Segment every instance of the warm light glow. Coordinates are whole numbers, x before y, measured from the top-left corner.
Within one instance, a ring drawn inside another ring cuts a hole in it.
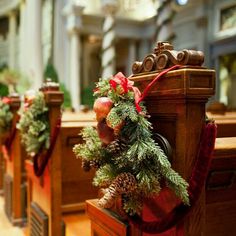
[[[123,0],[121,1],[122,5],[122,10],[125,12],[121,14],[128,18],[130,18],[140,21],[153,17],[156,13],[156,8],[157,10],[156,3],[154,4],[153,0]]]
[[[101,41],[101,37],[100,37],[96,35],[89,35],[88,40],[89,43],[93,44]]]
[[[182,5],[186,5],[188,2],[188,0],[176,0],[177,4]]]

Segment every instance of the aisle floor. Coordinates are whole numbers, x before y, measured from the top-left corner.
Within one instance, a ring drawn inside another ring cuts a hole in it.
[[[9,221],[5,214],[4,209],[4,203],[2,195],[0,198],[0,236],[25,236],[25,235],[22,228],[17,227],[13,227],[11,223]]]
[[[87,236],[91,235],[90,222],[89,218],[88,217],[85,213],[77,213],[73,214],[68,214],[63,216],[63,219],[66,225],[66,236]],[[2,196],[0,196],[0,236],[26,236],[28,235],[27,230],[27,228],[21,228],[12,226],[5,214],[4,209],[4,200]]]

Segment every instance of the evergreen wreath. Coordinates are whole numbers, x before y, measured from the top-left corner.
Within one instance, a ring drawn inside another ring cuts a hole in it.
[[[76,156],[82,159],[82,168],[87,171],[92,167],[96,168],[95,176],[93,180],[93,184],[101,188],[104,195],[98,202],[101,207],[108,208],[112,207],[117,197],[121,197],[124,211],[129,215],[140,214],[142,207],[143,198],[154,196],[160,192],[163,180],[164,179],[167,186],[171,188],[184,204],[189,205],[188,184],[179,174],[172,169],[167,157],[158,144],[154,141],[152,133],[152,125],[147,119],[149,116],[143,103],[139,104],[141,95],[138,88],[134,87],[132,82],[121,73],[120,73],[109,79],[100,79],[94,91],[95,100],[94,109],[98,123],[97,128],[87,127],[83,129],[81,133],[84,143],[75,145],[73,149]]]
[[[13,115],[10,109],[9,102],[10,104],[10,99],[6,97],[5,97],[1,100],[0,101],[0,134],[4,134],[6,131],[10,129],[11,124],[13,116]]]
[[[31,98],[26,101],[25,106],[23,110],[20,115],[20,119],[16,127],[20,130],[22,143],[25,147],[27,154],[33,156],[38,153],[44,148],[48,149],[50,144],[50,134],[48,114],[48,109],[45,102],[44,95],[40,90],[34,97],[35,98]]]

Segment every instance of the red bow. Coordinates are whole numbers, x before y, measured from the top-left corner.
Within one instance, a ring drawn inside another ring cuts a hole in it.
[[[128,92],[129,90],[133,90],[134,94],[135,103],[136,109],[138,112],[141,112],[141,108],[139,104],[145,97],[152,86],[169,71],[181,68],[181,66],[179,65],[175,65],[171,67],[164,70],[157,75],[148,85],[144,90],[142,95],[138,88],[134,86],[133,87],[134,82],[125,77],[121,72],[117,73],[109,82],[111,87],[112,88],[116,91],[118,85],[120,85],[122,89],[121,94],[124,94]]]
[[[141,112],[141,108],[138,101],[140,100],[141,94],[141,93],[137,87],[133,86],[134,84],[134,82],[130,80],[123,75],[123,73],[119,72],[109,81],[111,88],[112,88],[116,91],[118,85],[120,85],[122,89],[121,94],[125,94],[126,93],[130,90],[132,90],[134,93],[135,105],[138,112]]]
[[[115,91],[118,85],[120,85],[121,86],[123,90],[122,90],[121,94],[125,94],[126,93],[130,90],[132,90],[134,82],[129,80],[129,79],[124,76],[121,72],[117,73],[109,82],[111,87],[112,87]]]
[[[11,100],[9,97],[3,97],[2,102],[5,104],[10,104]]]

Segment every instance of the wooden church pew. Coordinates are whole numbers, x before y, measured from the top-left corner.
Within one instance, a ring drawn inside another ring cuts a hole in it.
[[[181,69],[167,73],[164,78],[158,81],[151,90],[145,100],[151,119],[153,126],[153,132],[157,132],[164,136],[169,142],[172,148],[172,167],[181,174],[184,178],[188,179],[191,174],[195,159],[194,159],[198,152],[201,131],[204,124],[205,116],[205,105],[208,99],[214,94],[215,72],[207,69],[186,67],[185,69]],[[91,221],[91,235],[96,236],[109,236],[113,235],[126,236],[148,236],[152,235],[143,232],[127,222],[112,211],[108,209],[102,209],[97,206],[97,200],[87,200],[87,212]],[[176,235],[181,236],[197,236],[202,235],[205,227],[205,192],[203,188],[202,194],[189,215],[177,225],[166,232],[153,235],[166,236],[172,236]],[[136,75],[132,78],[138,85],[141,91],[159,74],[154,70],[153,72],[141,73]],[[173,198],[169,205],[170,207],[177,200]],[[150,217],[145,210],[142,215]],[[149,218],[149,221],[156,220]],[[161,201],[160,206],[164,206]]]
[[[219,236],[236,235],[236,229],[235,225],[236,219],[236,151],[236,137],[224,137],[222,138],[217,138],[215,146],[214,153],[206,184],[205,209],[205,231],[204,236]],[[116,227],[117,235],[127,235],[123,233],[127,231],[127,223],[116,215],[115,220],[111,220],[109,210],[101,209],[97,206],[97,200],[89,200],[87,203],[87,210],[91,220],[92,228],[93,232],[98,232],[98,235],[106,235],[100,226],[101,222],[101,218],[106,220],[102,222],[107,222],[107,216],[110,221],[105,227],[107,232],[115,227]],[[126,234],[130,236],[137,235],[141,236],[140,232],[134,231],[136,229],[132,229],[133,234]]]
[[[20,107],[20,97],[16,95],[10,96],[10,107],[13,114],[13,117],[11,129],[9,133],[8,138],[10,141],[11,145],[3,145],[2,149],[5,161],[4,187],[4,190],[5,212],[11,222],[15,225],[23,225],[26,221],[26,174],[24,166],[24,162],[26,158],[26,155],[23,147],[21,144],[19,131],[16,127],[17,122],[19,118],[19,114],[17,113]]]
[[[236,221],[236,174],[236,112],[226,112],[222,114],[214,114],[207,112],[207,117],[214,119],[217,125],[217,136],[213,159],[211,165],[206,185],[206,235],[214,235],[219,236],[232,235],[236,235],[236,228],[234,224]]]
[[[209,112],[207,112],[207,116],[210,118],[214,119],[217,125],[217,137],[235,137],[236,135],[236,112],[227,112],[222,115],[220,114],[213,114]]]
[[[5,169],[5,165],[4,156],[2,150],[2,145],[4,145],[7,137],[9,136],[9,131],[11,130],[6,130],[5,132],[0,134],[0,195],[3,195],[4,191],[4,179]]]
[[[3,191],[4,185],[4,176],[5,168],[4,159],[2,151],[0,151],[0,195],[3,195],[4,189]],[[0,137],[0,146],[2,146],[3,140],[2,142],[2,137]]]
[[[217,138],[214,153],[214,158],[213,158],[206,185],[206,235],[223,236],[232,235],[236,235],[236,229],[235,225],[236,219],[236,157],[236,137],[224,137],[222,138]]]
[[[87,199],[97,197],[97,189],[92,186],[91,180],[94,174],[92,172],[85,173],[81,168],[81,163],[79,159],[76,159],[72,151],[73,145],[81,142],[81,138],[78,135],[82,128],[88,125],[88,126],[95,125],[93,119],[93,115],[88,117],[74,117],[76,115],[66,114],[62,116],[62,121],[60,131],[54,148],[48,163],[41,178],[36,176],[33,169],[33,163],[28,160],[25,163],[28,181],[28,189],[27,193],[28,199],[28,211],[29,233],[33,236],[37,235],[48,236],[59,236],[64,235],[65,230],[64,225],[62,222],[62,214],[67,213],[75,212],[80,210],[84,210],[84,201]],[[49,109],[49,121],[51,129],[54,127],[60,114],[60,107],[63,101],[63,94],[58,89],[58,87],[51,89],[47,85],[41,89],[44,93],[46,102]]]
[[[9,135],[8,131],[4,134],[0,135],[0,195],[3,195],[4,191],[4,181],[5,167],[5,163],[4,156],[2,150],[2,146],[5,142],[6,137]]]
[[[174,153],[172,160],[172,166],[186,177],[188,177],[190,172],[194,154],[198,152],[199,134],[200,128],[205,117],[205,104],[210,96],[214,94],[215,82],[214,71],[195,68],[192,72],[190,67],[182,71],[180,70],[168,73],[163,79],[158,82],[154,86],[146,100],[147,105],[155,131],[160,132],[170,143]],[[205,188],[199,200],[193,210],[184,221],[179,224],[176,228],[183,228],[177,233],[174,226],[170,231],[154,235],[172,236],[176,235],[180,236],[197,236],[201,235],[206,236],[219,236],[236,235],[236,229],[235,225],[236,219],[236,134],[236,112],[227,112],[223,115],[206,113],[209,118],[214,118],[218,127],[218,131],[215,148],[211,165]],[[138,236],[144,236],[151,235],[142,232],[131,225],[120,216],[110,209],[103,209],[99,208],[96,199],[87,201],[87,211],[91,221],[91,227],[92,235],[101,236],[115,235]],[[140,88],[145,88],[149,82],[150,79],[155,77],[156,72],[152,72],[135,75],[133,80],[137,81]],[[181,87],[182,81],[185,86]]]

